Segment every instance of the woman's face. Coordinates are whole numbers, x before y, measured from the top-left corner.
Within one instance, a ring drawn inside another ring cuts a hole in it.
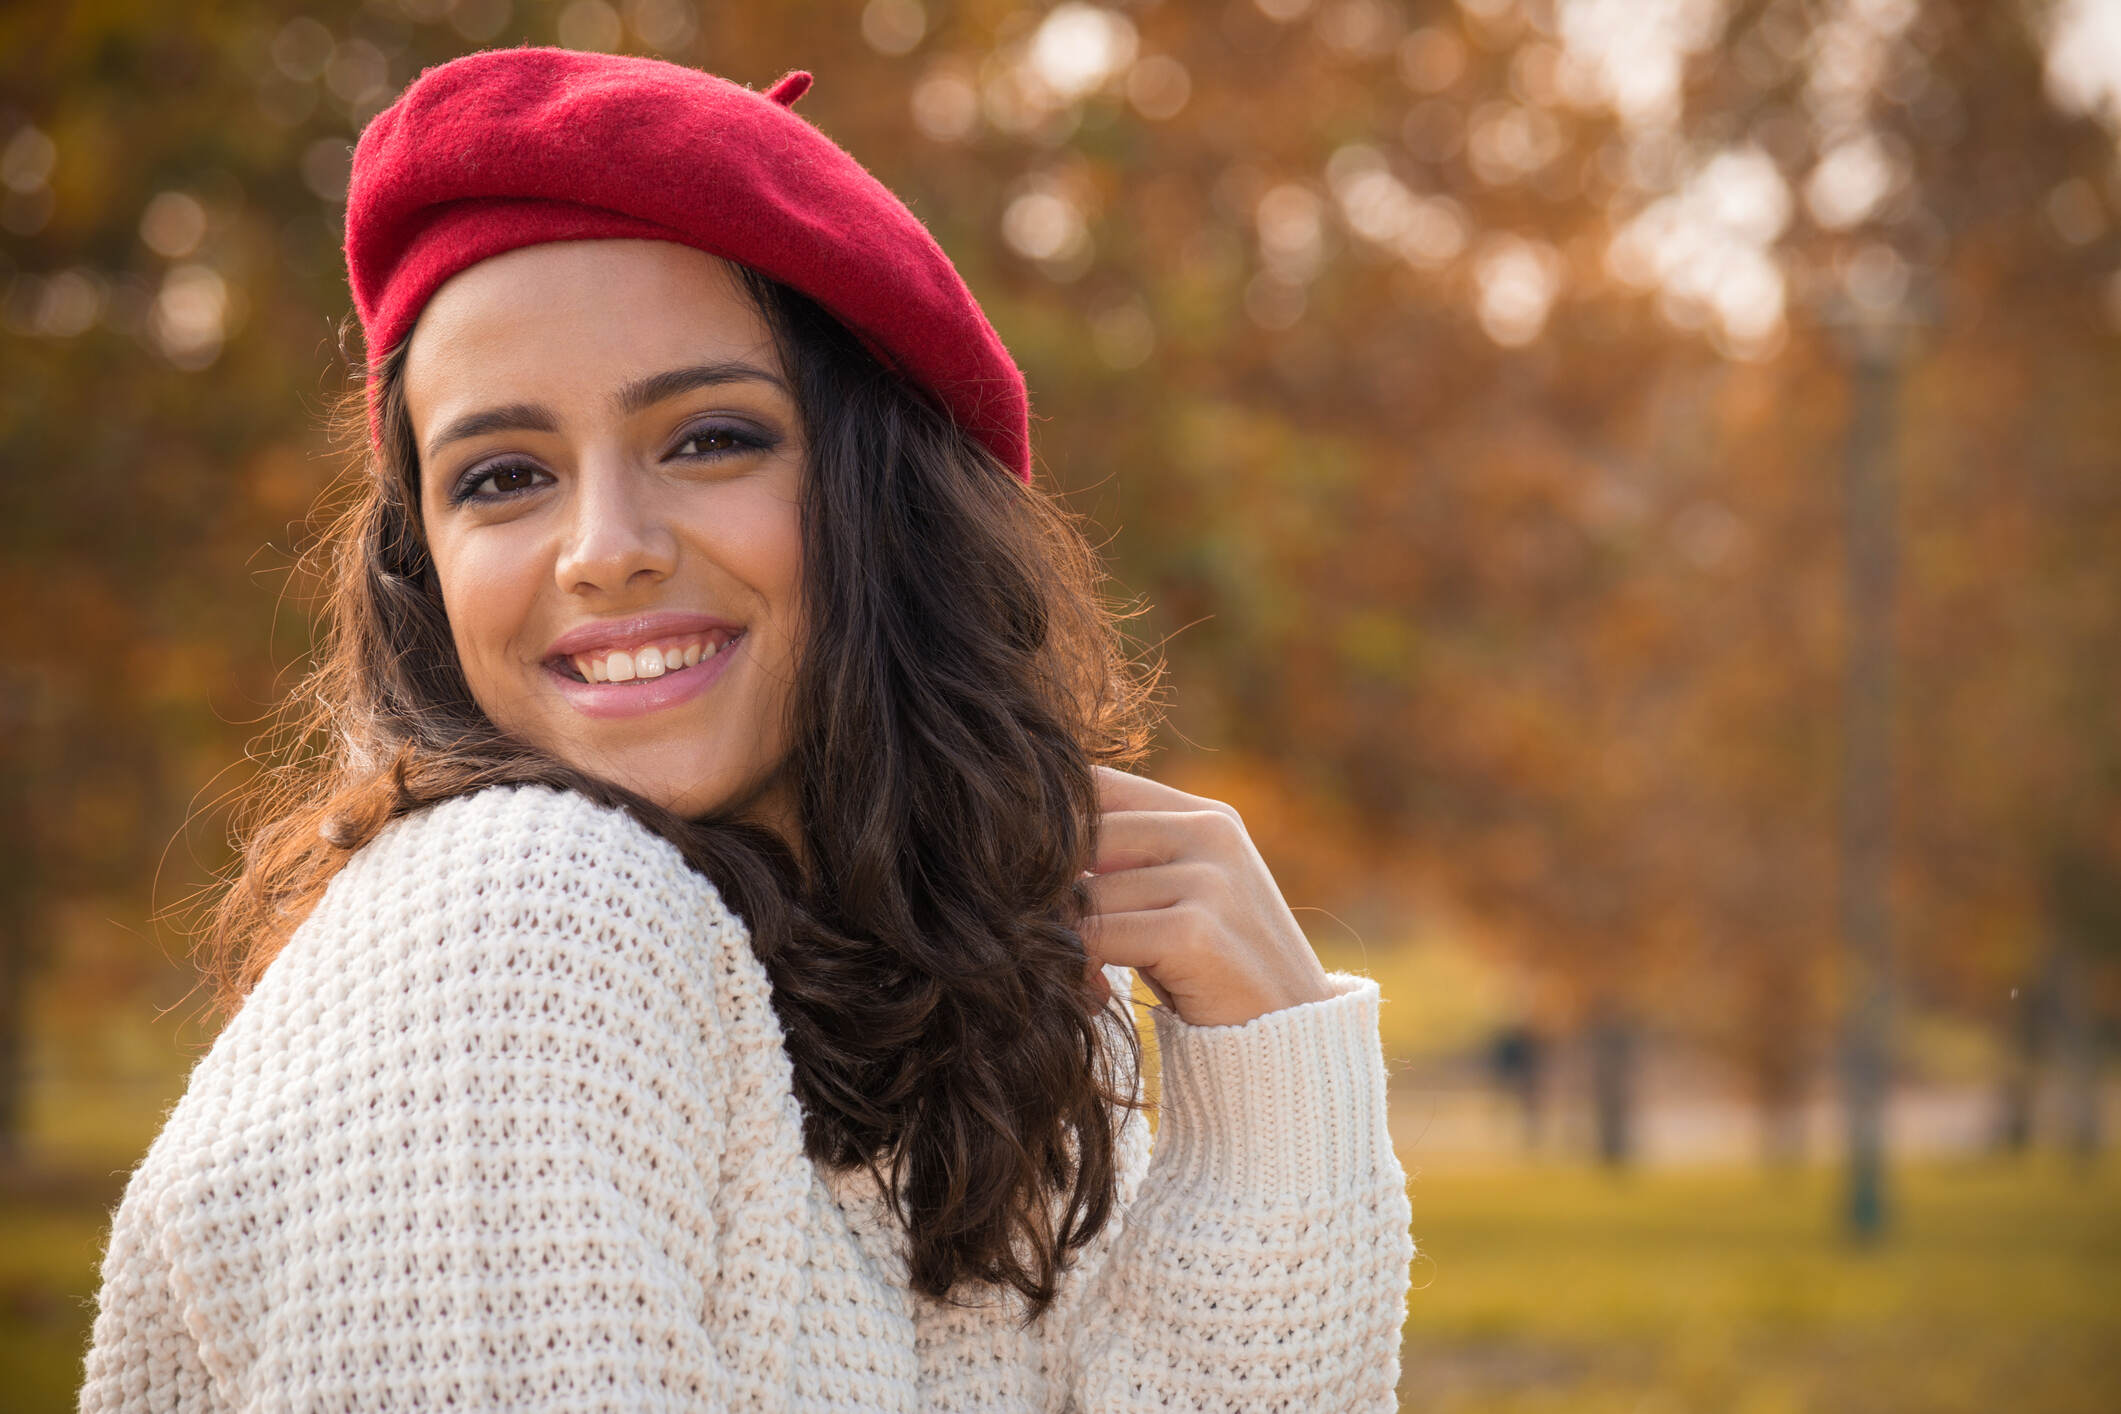
[[[799,493],[807,451],[798,407],[769,330],[724,260],[682,245],[649,240],[603,240],[527,246],[475,264],[447,281],[423,310],[406,353],[404,388],[420,459],[420,507],[457,653],[476,701],[496,725],[559,759],[690,817],[725,808],[793,835],[793,790],[785,778],[791,686],[801,637]]]

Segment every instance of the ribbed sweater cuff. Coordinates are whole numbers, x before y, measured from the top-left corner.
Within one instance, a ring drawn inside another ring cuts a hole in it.
[[[1386,1082],[1379,1031],[1380,984],[1359,974],[1328,973],[1334,996],[1271,1012],[1235,1026],[1192,1026],[1165,1011],[1155,1024],[1163,1079],[1157,1143],[1162,1164],[1176,1186],[1221,1192],[1244,1206],[1313,1202],[1366,1189],[1395,1164],[1386,1117]]]

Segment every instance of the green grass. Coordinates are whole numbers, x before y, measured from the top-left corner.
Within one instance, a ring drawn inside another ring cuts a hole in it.
[[[15,1194],[0,1203],[0,1368],[5,1380],[0,1406],[25,1414],[74,1410],[81,1360],[91,1329],[97,1269],[106,1232],[107,1213],[98,1201],[44,1196],[32,1200]]]
[[[2121,1382],[2121,1192],[2114,1162],[2087,1174],[2044,1160],[1909,1166],[1894,1172],[1891,1234],[1873,1251],[1851,1248],[1835,1228],[1837,1174],[1824,1168],[1773,1176],[1757,1170],[1607,1174],[1573,1168],[1415,1174],[1411,1187],[1418,1255],[1403,1359],[1405,1408],[1458,1414],[1680,1414],[1684,1411],[2016,1411],[2051,1414],[2113,1410]]]
[[[2080,1174],[2055,1159],[1912,1166],[1894,1171],[1890,1238],[1872,1252],[1847,1248],[1833,1226],[1836,1175],[1831,1170],[1658,1172],[1618,1176],[1564,1166],[1423,1172],[1410,1163],[1417,1256],[1404,1361],[1405,1408],[1429,1414],[1936,1414],[2106,1414],[2121,1379],[2121,1164]],[[70,1410],[92,1314],[96,1266],[115,1184],[95,1170],[89,1182],[18,1187],[0,1203],[0,1370],[6,1370],[5,1407],[27,1413]]]

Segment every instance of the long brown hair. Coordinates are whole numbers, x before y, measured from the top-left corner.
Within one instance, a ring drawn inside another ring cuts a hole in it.
[[[1096,847],[1095,763],[1132,766],[1148,751],[1161,669],[1123,652],[1122,618],[1103,595],[1104,573],[1076,515],[1017,479],[922,390],[880,365],[839,321],[802,294],[738,265],[742,285],[768,323],[794,380],[810,448],[802,496],[806,638],[795,686],[792,755],[805,860],[765,827],[716,816],[688,820],[502,734],[479,709],[459,668],[419,523],[418,458],[402,386],[404,340],[374,371],[384,445],[369,447],[361,386],[337,410],[338,431],[357,448],[346,494],[309,549],[324,586],[318,653],[257,753],[272,762],[237,802],[238,860],[202,918],[200,950],[219,1008],[232,1013],[350,855],[395,817],[489,785],[538,781],[623,808],[675,844],[745,920],[772,983],[813,1161],[836,1168],[868,1166],[908,1234],[914,1289],[947,1300],[960,1281],[1016,1288],[1034,1322],[1054,1300],[1059,1273],[1109,1219],[1115,1198],[1117,1120],[1132,1106],[1141,1050],[1123,997],[1099,1005],[1085,990],[1081,876]]]

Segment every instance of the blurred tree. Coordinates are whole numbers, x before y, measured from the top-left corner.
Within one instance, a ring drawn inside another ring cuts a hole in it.
[[[219,840],[161,859],[195,802],[240,782],[250,726],[305,649],[306,585],[285,575],[300,519],[332,470],[316,414],[343,385],[338,209],[352,137],[422,67],[474,47],[530,41],[659,53],[761,87],[795,66],[818,75],[800,110],[900,191],[953,255],[1031,377],[1043,478],[1111,530],[1114,565],[1172,662],[1180,774],[1238,800],[1302,902],[1360,898],[1363,929],[1444,892],[1557,987],[1564,1024],[1606,1017],[1618,1077],[1653,1032],[1720,1054],[1752,1075],[1767,1133],[1785,1132],[1855,982],[1833,946],[1843,649],[1839,467],[1858,408],[1830,310],[1936,311],[1897,373],[1891,893],[1902,996],[2004,1026],[2007,994],[2068,947],[2078,1036],[2096,1038],[2121,984],[2111,893],[2121,841],[2116,475],[2117,104],[2072,26],[2083,6],[1927,0],[1254,0],[1113,4],[887,0],[718,8],[666,0],[402,0],[144,7],[101,1],[0,11],[0,530],[16,653],[0,672],[10,813],[0,964],[0,1096],[19,1048],[22,978],[79,898],[180,898],[227,860]]]

